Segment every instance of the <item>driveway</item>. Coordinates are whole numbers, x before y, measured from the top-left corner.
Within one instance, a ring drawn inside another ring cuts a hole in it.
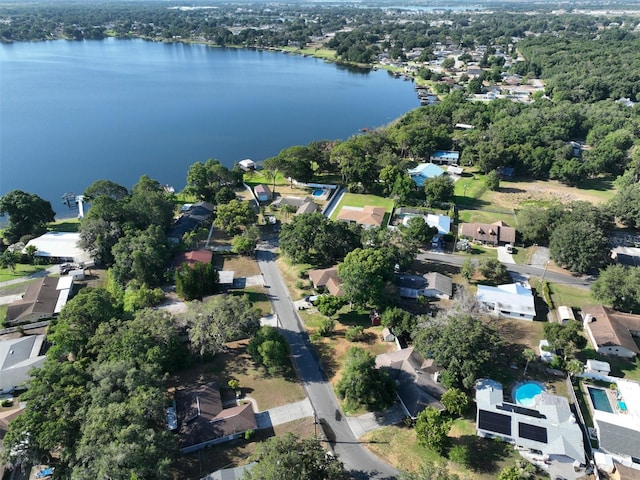
[[[498,260],[502,263],[509,264],[516,264],[515,260],[513,258],[512,254],[508,253],[505,246],[498,246],[497,249],[498,256]]]
[[[549,249],[546,247],[537,246],[531,258],[530,265],[536,266],[540,266],[544,267],[545,264],[550,260],[550,256]]]

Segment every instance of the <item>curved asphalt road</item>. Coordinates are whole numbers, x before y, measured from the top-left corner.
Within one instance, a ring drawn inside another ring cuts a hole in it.
[[[322,423],[328,440],[351,477],[358,480],[371,479],[395,479],[398,471],[381,461],[367,450],[354,435],[342,413],[332,389],[325,377],[319,361],[302,325],[275,262],[275,255],[269,246],[256,250],[256,257],[266,285],[269,291],[274,311],[278,318],[278,327],[290,344],[292,358],[299,377],[315,410],[318,420]]]

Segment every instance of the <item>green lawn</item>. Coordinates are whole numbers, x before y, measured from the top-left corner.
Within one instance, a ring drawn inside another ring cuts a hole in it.
[[[59,220],[49,225],[48,227],[50,231],[61,232],[78,232],[80,225],[80,220],[76,219],[62,219],[64,220]]]
[[[15,272],[11,272],[8,268],[0,269],[0,282],[18,279],[32,274],[41,271],[45,269],[45,266],[37,265],[17,264],[15,267]]]
[[[585,363],[587,359],[593,359],[609,363],[611,367],[611,375],[635,381],[640,381],[640,359],[631,360],[619,357],[600,355],[589,345],[581,351],[575,356]]]
[[[383,207],[386,209],[385,219],[390,215],[392,210],[393,210],[394,204],[393,200],[373,195],[356,194],[346,193],[334,210],[331,216],[331,220],[335,220],[342,207],[346,206],[353,207],[362,208],[366,206]]]

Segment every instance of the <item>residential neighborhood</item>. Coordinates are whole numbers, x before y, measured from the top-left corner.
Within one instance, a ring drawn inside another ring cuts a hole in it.
[[[288,146],[269,158],[194,161],[182,175],[183,189],[174,189],[143,173],[133,186],[101,178],[84,187],[82,206],[64,204],[79,214],[60,219],[49,201],[19,189],[0,194],[0,478],[219,479],[521,479],[640,479],[640,123],[637,85],[626,77],[638,64],[640,20],[637,9],[585,12],[541,9],[527,4],[521,10],[423,12],[402,7],[296,6],[144,7],[158,17],[143,17],[129,5],[126,38],[245,47],[327,58],[343,67],[382,69],[414,89],[421,106],[384,126],[362,129],[348,138]],[[91,11],[92,26],[59,24],[64,39],[126,35],[120,16]],[[24,31],[24,17],[0,8],[0,40],[41,35]],[[600,68],[610,58],[616,79]],[[80,6],[59,14],[68,21]],[[594,71],[584,76],[583,56]]]

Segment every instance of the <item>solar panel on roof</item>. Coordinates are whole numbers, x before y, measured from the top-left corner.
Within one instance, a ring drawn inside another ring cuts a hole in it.
[[[505,435],[511,436],[511,418],[510,416],[484,410],[479,410],[478,415],[478,429],[499,433]]]
[[[518,422],[518,435],[523,438],[546,444],[548,440],[547,439],[547,429],[539,426]]]
[[[518,405],[508,403],[504,403],[500,405],[497,405],[496,408],[502,410],[524,415],[530,416],[536,418],[546,418],[546,416],[538,411],[533,409],[523,407]]]

